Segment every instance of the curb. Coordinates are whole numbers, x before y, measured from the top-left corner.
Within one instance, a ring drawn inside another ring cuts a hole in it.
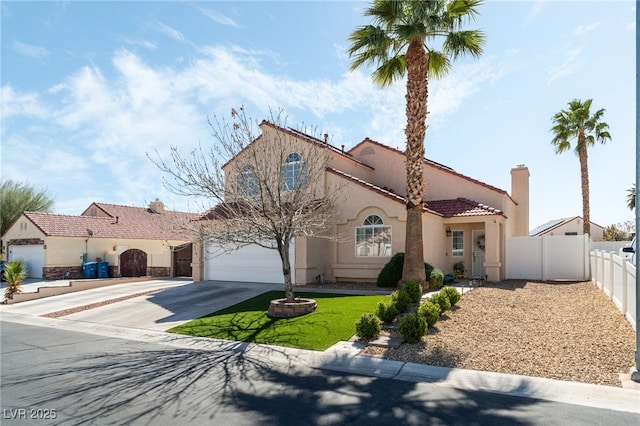
[[[640,414],[640,390],[588,384],[517,375],[431,366],[357,355],[362,347],[360,343],[340,342],[323,352],[257,344],[179,335],[163,332],[90,323],[59,318],[55,319],[6,312],[1,312],[0,321],[11,322],[81,332],[109,337],[160,344],[179,348],[206,351],[226,351],[242,352],[246,355],[284,365],[299,363],[317,369],[413,382],[430,383],[457,389],[484,392],[543,400]]]

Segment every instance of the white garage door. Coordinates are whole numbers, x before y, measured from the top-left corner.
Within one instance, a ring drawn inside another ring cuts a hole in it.
[[[29,279],[30,278],[41,278],[45,261],[44,250],[44,245],[21,245],[17,246],[10,246],[9,251],[9,260],[22,260],[25,262]]]
[[[277,250],[263,248],[257,245],[248,245],[234,251],[225,254],[219,245],[209,244],[205,256],[205,280],[214,280],[247,282],[270,283],[284,283],[282,271],[282,263]],[[290,258],[292,277],[292,282],[295,282],[294,244],[290,245]]]

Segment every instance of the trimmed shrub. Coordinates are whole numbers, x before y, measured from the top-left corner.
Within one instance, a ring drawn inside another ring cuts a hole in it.
[[[422,337],[426,334],[428,327],[427,323],[424,317],[420,315],[414,313],[404,317],[400,323],[398,330],[399,332],[404,338],[408,343],[416,343],[420,341]]]
[[[381,330],[380,324],[378,318],[374,315],[370,313],[363,313],[359,320],[355,322],[356,333],[360,338],[365,339],[370,339],[379,335]]]
[[[402,276],[402,272],[404,260],[404,253],[400,252],[392,256],[388,263],[383,267],[379,275],[376,283],[378,287],[395,288],[400,280]]]
[[[404,290],[396,290],[391,294],[391,298],[399,314],[405,312],[408,308],[411,303],[411,299],[408,293]]]
[[[404,260],[404,252],[399,252],[392,256],[388,263],[383,268],[378,276],[376,283],[378,287],[389,288],[396,288],[401,279]],[[426,262],[425,265],[425,278],[430,277],[434,267]]]
[[[461,296],[460,294],[454,287],[450,286],[444,286],[440,291],[440,293],[444,293],[447,297],[448,298],[451,305],[452,306],[456,305],[459,300],[460,300]]]
[[[421,316],[424,317],[427,323],[428,327],[433,327],[437,322],[441,313],[439,305],[429,301],[426,301],[420,304],[416,310],[416,313]]]
[[[387,324],[392,323],[398,314],[395,302],[391,300],[383,300],[378,303],[376,311],[376,315],[379,320]]]
[[[412,303],[416,303],[420,301],[423,291],[422,285],[415,281],[408,281],[404,283],[403,290],[407,292],[410,297]]]
[[[434,268],[431,273],[429,281],[429,288],[432,290],[438,290],[442,288],[444,279],[444,275],[442,271],[438,268]]]
[[[439,305],[441,313],[445,312],[451,308],[451,304],[448,298],[445,294],[441,293],[436,293],[429,298],[429,301],[438,305]]]
[[[425,276],[428,283],[430,280],[430,279],[432,272],[435,268],[431,264],[427,263],[425,263]]]

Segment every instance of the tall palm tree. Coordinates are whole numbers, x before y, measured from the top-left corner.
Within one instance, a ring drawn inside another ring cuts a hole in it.
[[[630,210],[634,210],[636,206],[636,184],[634,183],[632,187],[627,190],[627,206]]]
[[[553,117],[553,125],[552,130],[554,137],[551,143],[556,147],[556,155],[571,149],[573,140],[575,140],[574,151],[578,156],[580,165],[583,208],[583,234],[590,234],[589,182],[588,173],[588,148],[594,146],[596,141],[602,144],[611,139],[608,124],[602,120],[605,110],[601,108],[591,115],[592,98],[583,102],[577,98],[568,103],[569,108],[556,113]]]
[[[371,6],[365,11],[365,15],[372,17],[373,23],[356,29],[348,38],[352,44],[348,51],[352,61],[351,71],[368,64],[376,67],[372,74],[373,81],[382,87],[386,87],[407,74],[406,105],[407,124],[405,130],[406,139],[407,213],[404,262],[402,281],[414,280],[425,284],[425,274],[422,236],[424,143],[426,128],[428,85],[429,78],[442,77],[452,67],[452,61],[465,54],[480,56],[485,38],[483,32],[476,30],[461,30],[462,25],[476,17],[481,0],[374,0]]]

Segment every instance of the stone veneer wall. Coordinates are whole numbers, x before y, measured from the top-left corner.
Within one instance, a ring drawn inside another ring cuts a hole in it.
[[[63,267],[43,267],[43,279],[48,280],[74,279],[79,279],[83,278],[83,273],[82,266],[65,266]],[[69,276],[65,277],[65,271],[69,271]]]
[[[170,275],[170,268],[168,267],[147,267],[147,276],[158,277],[169,277]]]

